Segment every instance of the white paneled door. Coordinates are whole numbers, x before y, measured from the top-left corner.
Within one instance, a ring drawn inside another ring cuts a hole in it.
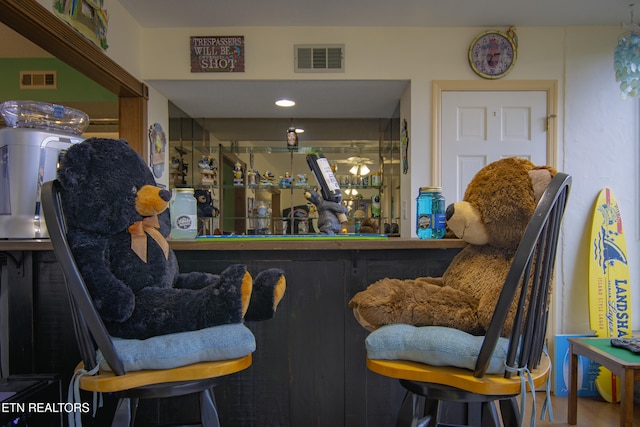
[[[546,165],[547,153],[547,91],[444,91],[442,94],[441,117],[442,188],[447,204],[462,199],[467,185],[477,171],[487,164],[504,157],[517,156],[526,158],[539,165]]]

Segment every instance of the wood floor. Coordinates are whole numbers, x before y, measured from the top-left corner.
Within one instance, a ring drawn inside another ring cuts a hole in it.
[[[619,413],[620,405],[606,402],[598,397],[578,397],[578,403],[577,426],[582,427],[612,427],[619,426]],[[536,427],[546,427],[550,426],[559,427],[568,426],[567,419],[567,397],[557,397],[552,395],[552,402],[554,419],[552,423],[547,420],[543,421],[539,420],[540,412],[544,399],[544,393],[536,393],[537,417]],[[633,423],[634,426],[640,426],[640,406],[635,404]],[[529,401],[527,412],[530,413],[531,401]]]

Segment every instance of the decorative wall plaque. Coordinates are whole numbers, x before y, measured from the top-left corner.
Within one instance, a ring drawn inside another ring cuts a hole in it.
[[[244,36],[192,36],[190,39],[191,72],[245,72],[244,44]]]

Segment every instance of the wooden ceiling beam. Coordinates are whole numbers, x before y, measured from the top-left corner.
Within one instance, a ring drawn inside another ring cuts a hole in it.
[[[135,150],[144,155],[146,137],[148,86],[138,80],[105,54],[102,50],[35,0],[0,0],[0,21],[21,35],[50,53],[119,97],[120,108],[119,131],[120,137],[126,139]],[[123,118],[123,111],[128,114]]]

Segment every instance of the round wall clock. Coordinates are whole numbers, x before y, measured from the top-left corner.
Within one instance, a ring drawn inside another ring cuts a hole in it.
[[[475,73],[484,78],[491,79],[497,79],[502,77],[509,73],[515,64],[517,57],[517,44],[515,38],[500,31],[491,30],[480,34],[473,41],[470,46],[468,56],[471,67]]]

